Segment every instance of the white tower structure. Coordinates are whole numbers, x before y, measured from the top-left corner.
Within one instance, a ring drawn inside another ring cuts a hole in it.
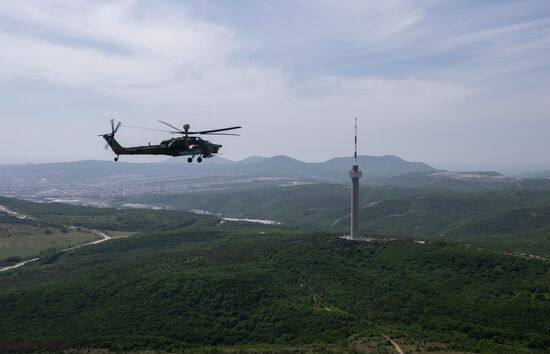
[[[362,173],[359,168],[357,160],[357,119],[355,119],[355,139],[354,162],[351,170],[349,173],[352,182],[351,199],[351,228],[350,239],[356,239],[358,235],[358,221],[359,199],[359,180],[362,175]]]

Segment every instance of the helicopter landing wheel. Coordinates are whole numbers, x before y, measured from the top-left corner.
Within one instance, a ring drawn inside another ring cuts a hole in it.
[[[117,157],[115,157],[114,160],[116,162],[120,159]]]
[[[200,157],[197,159],[198,164],[199,163],[201,163],[203,159]]]
[[[193,159],[194,158],[190,157],[187,159],[188,163],[192,163]]]

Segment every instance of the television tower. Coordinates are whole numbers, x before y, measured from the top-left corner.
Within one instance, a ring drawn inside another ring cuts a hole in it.
[[[358,221],[359,199],[359,180],[362,175],[357,162],[357,118],[355,118],[355,139],[354,162],[351,170],[349,173],[352,182],[351,201],[351,230],[350,239],[356,239],[358,231]]]

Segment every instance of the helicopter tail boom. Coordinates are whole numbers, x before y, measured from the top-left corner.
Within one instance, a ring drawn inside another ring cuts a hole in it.
[[[113,151],[115,154],[119,155],[124,154],[126,149],[119,144],[116,140],[113,134],[106,134],[102,136],[106,141],[108,145]]]
[[[103,134],[105,135],[99,135],[104,138],[107,143],[104,149],[108,149],[109,146],[117,156],[121,154],[125,154],[127,149],[123,147],[116,141],[115,136],[116,132],[117,132],[121,125],[120,121],[115,127],[114,119],[110,120],[111,129],[111,133]]]

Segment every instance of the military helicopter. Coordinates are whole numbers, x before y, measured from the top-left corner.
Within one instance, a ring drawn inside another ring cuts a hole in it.
[[[124,126],[126,127],[143,129],[167,132],[173,134],[180,134],[184,136],[164,140],[158,145],[153,145],[130,147],[123,147],[115,140],[115,135],[122,124],[120,120],[115,127],[114,119],[111,119],[111,133],[99,135],[105,139],[107,143],[105,146],[106,151],[110,147],[116,155],[113,161],[118,161],[120,155],[154,155],[183,156],[189,156],[187,161],[191,163],[196,155],[198,157],[196,162],[201,163],[204,158],[210,158],[217,154],[222,146],[192,135],[227,135],[238,136],[238,134],[222,133],[220,132],[231,130],[240,129],[240,126],[212,130],[200,131],[189,131],[191,125],[185,124],[182,130],[166,122],[159,120],[159,122],[175,130],[163,130],[146,128],[134,126]]]

